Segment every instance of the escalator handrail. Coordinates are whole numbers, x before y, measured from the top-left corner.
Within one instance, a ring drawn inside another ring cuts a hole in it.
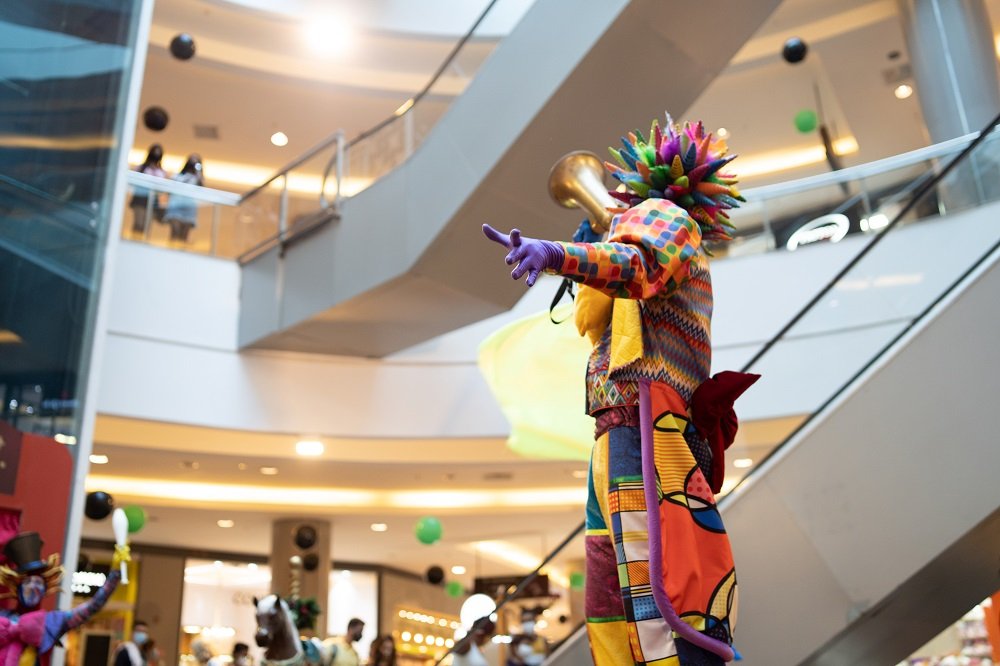
[[[847,183],[869,177],[881,175],[887,172],[915,165],[937,158],[953,154],[957,149],[965,148],[980,135],[979,131],[956,137],[928,146],[873,161],[819,174],[746,189],[741,191],[750,203],[773,199],[783,196],[817,188]]]
[[[50,193],[6,175],[0,173],[0,181],[15,190],[22,193],[28,194],[49,204],[71,210],[79,214],[88,220],[93,220],[94,216],[94,211],[79,203],[70,201],[66,201]],[[92,233],[92,229],[88,223],[83,225],[79,225],[81,229]]]

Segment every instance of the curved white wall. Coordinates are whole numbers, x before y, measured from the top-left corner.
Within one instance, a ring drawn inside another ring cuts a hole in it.
[[[221,428],[348,437],[505,437],[509,429],[475,364],[477,346],[491,331],[516,318],[546,309],[558,282],[551,278],[542,280],[510,312],[458,330],[382,360],[374,360],[276,352],[238,352],[235,346],[241,272],[236,263],[125,242],[119,250],[98,408],[103,414]],[[861,354],[869,355],[903,325],[902,318],[914,313],[969,263],[965,259],[978,245],[976,233],[993,233],[988,225],[977,224],[1000,209],[997,204],[893,232],[866,263],[810,315],[799,330],[807,335],[775,350],[762,364],[763,380],[739,402],[741,418],[749,420],[810,412],[861,366]],[[858,251],[868,237],[852,237],[839,244],[716,261],[713,267],[716,295],[714,370],[737,369]],[[913,248],[938,246],[942,262],[926,266],[926,255]],[[506,270],[499,257],[496,270]]]

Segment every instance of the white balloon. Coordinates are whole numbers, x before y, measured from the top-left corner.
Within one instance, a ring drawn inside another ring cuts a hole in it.
[[[460,611],[460,619],[463,627],[469,629],[475,621],[483,617],[488,616],[497,608],[492,598],[484,594],[474,594],[467,599],[463,604]]]

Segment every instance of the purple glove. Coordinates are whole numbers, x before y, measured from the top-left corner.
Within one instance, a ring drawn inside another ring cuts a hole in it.
[[[483,224],[483,231],[487,238],[505,247],[509,250],[506,260],[507,265],[518,263],[511,273],[513,279],[518,279],[527,273],[526,285],[531,288],[537,279],[539,272],[549,269],[557,269],[562,266],[565,255],[563,248],[559,245],[551,241],[522,237],[518,229],[513,229],[508,236],[487,224]]]

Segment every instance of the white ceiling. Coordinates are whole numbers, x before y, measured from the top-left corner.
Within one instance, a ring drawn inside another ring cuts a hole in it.
[[[274,171],[339,127],[351,138],[386,117],[424,85],[455,43],[454,27],[434,35],[417,26],[406,32],[404,19],[373,25],[372,12],[361,20],[353,51],[336,59],[306,52],[299,21],[262,10],[263,0],[157,0],[140,108],[160,104],[172,116],[167,130],[155,134],[140,125],[134,142],[139,150],[158,140],[171,155],[202,154],[210,180],[213,162],[251,165]],[[733,151],[746,155],[815,144],[816,136],[798,134],[791,122],[796,110],[815,107],[813,85],[818,87],[827,120],[838,136],[855,136],[860,151],[844,158],[847,165],[867,161],[927,145],[917,95],[897,101],[881,72],[908,60],[893,0],[787,0],[694,105],[685,116],[703,118],[710,128],[729,128]],[[382,455],[308,463],[283,456],[268,457],[255,448],[241,457],[192,452],[193,446],[169,447],[149,431],[158,425],[147,423],[96,443],[96,451],[108,454],[113,463],[92,472],[148,477],[152,468],[164,479],[197,479],[211,482],[382,488],[540,488],[584,483],[571,474],[583,466],[576,462],[518,461],[496,450],[498,442],[485,443],[474,462],[462,463],[455,443],[411,440],[413,450],[427,452],[424,460],[399,462]],[[484,557],[478,567],[471,543],[480,539],[504,539],[540,557],[582,519],[582,506],[570,506],[538,511],[440,510],[446,537],[436,546],[417,545],[411,531],[419,513],[375,508],[295,513],[334,521],[334,559],[383,563],[419,573],[432,565],[462,564],[485,575],[524,570]],[[258,554],[269,552],[270,520],[290,513],[282,509],[235,510],[208,505],[192,507],[149,505],[150,520],[137,542]],[[457,67],[450,70],[430,114],[435,117],[497,43],[489,37],[476,39]],[[778,56],[782,41],[796,34],[810,42],[810,54],[804,63],[791,67]],[[172,58],[166,48],[171,36],[180,32],[192,33],[199,49],[194,59],[184,62]],[[451,2],[456,24],[469,24],[486,3]],[[751,185],[824,171],[821,164],[756,180]],[[212,433],[194,430],[176,436],[204,443],[202,451],[212,451]],[[110,538],[110,524],[86,521],[85,536]],[[374,2],[391,19],[391,8],[411,10],[418,2]],[[194,125],[217,126],[219,139],[196,139]],[[282,468],[278,477],[264,481],[253,471],[271,463]],[[272,147],[267,138],[279,128],[291,138],[286,148]],[[288,1],[284,6],[290,14],[310,7],[309,0]],[[237,526],[224,530],[215,524],[221,518],[234,519]],[[373,533],[371,522],[387,522],[388,532]],[[988,0],[993,18],[999,16],[1000,0]],[[669,85],[669,63],[664,63],[662,85]],[[902,53],[898,61],[887,58],[894,49]],[[583,549],[574,547],[571,557],[580,557]],[[184,464],[197,460],[197,471]],[[755,449],[735,455],[758,455]]]

